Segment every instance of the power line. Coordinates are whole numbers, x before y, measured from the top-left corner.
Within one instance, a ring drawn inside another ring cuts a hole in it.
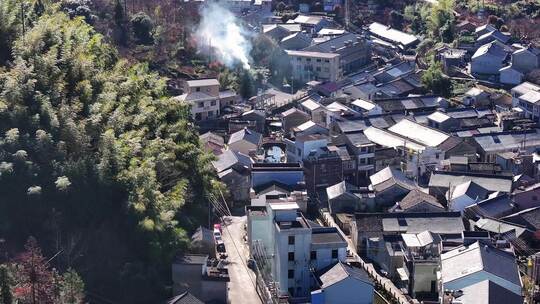
[[[256,284],[253,280],[253,279],[250,274],[249,276],[249,271],[250,271],[246,264],[242,255],[239,250],[233,237],[233,236],[228,228],[228,225],[224,225],[225,229],[229,235],[229,237],[232,242],[234,247],[245,269],[252,284],[255,289],[256,293],[257,292],[257,288]],[[225,211],[224,213],[222,209],[214,209],[220,213],[216,214],[220,219],[222,223],[225,223],[224,219],[227,214]],[[215,200],[215,196],[213,199]]]

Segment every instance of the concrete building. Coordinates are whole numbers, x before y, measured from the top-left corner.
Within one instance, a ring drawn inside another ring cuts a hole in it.
[[[304,51],[325,53],[332,54],[339,54],[339,66],[343,74],[355,72],[360,68],[368,64],[371,60],[371,47],[368,41],[360,35],[352,33],[347,33],[310,46],[304,49]]]
[[[235,92],[229,91],[220,91],[219,89],[220,85],[217,79],[200,79],[186,81],[184,87],[184,94],[176,97],[177,100],[188,103],[191,109],[191,113],[194,120],[199,121],[218,118],[222,107],[226,105],[234,104],[238,98]]]
[[[252,251],[255,259],[259,263],[266,261],[270,262],[271,276],[277,284],[281,296],[287,296],[290,301],[309,301],[311,296],[311,289],[313,282],[311,271],[318,271],[346,259],[346,251],[347,243],[335,228],[319,227],[307,221],[299,210],[299,206],[294,202],[274,202],[268,201],[265,208],[252,206],[246,208],[248,215],[248,238],[251,248],[258,247],[260,249]],[[264,248],[265,256],[260,256],[261,248]]]
[[[518,106],[524,112],[524,116],[540,124],[540,86],[527,82],[525,82],[518,85],[511,90],[513,101],[514,106]]]
[[[432,296],[438,294],[437,279],[437,271],[439,268],[439,258],[443,248],[442,239],[438,234],[428,231],[424,231],[419,233],[413,234],[406,233],[401,235],[403,240],[402,247],[404,254],[404,267],[397,270],[401,280],[404,284],[412,297],[419,298],[423,296]]]
[[[308,81],[315,80],[337,81],[342,78],[343,72],[340,66],[340,55],[335,53],[328,53],[308,51],[298,51],[288,50],[286,52],[290,59],[293,76],[296,79],[303,81]]]

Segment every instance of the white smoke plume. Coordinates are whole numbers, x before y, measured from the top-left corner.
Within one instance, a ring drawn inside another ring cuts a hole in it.
[[[216,2],[202,6],[201,13],[201,20],[195,31],[199,50],[210,55],[216,55],[221,62],[227,66],[231,67],[238,63],[242,64],[244,69],[250,69],[250,58],[249,53],[252,47],[249,37],[250,33],[241,24],[234,14]]]

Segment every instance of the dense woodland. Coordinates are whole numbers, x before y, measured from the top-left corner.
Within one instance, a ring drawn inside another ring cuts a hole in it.
[[[169,295],[170,263],[173,256],[187,247],[188,233],[206,219],[206,196],[220,185],[214,180],[210,164],[211,157],[200,148],[196,129],[188,119],[187,107],[168,97],[165,80],[145,64],[133,59],[125,60],[114,45],[116,37],[99,34],[93,26],[97,17],[83,5],[85,1],[0,0],[0,147],[0,229],[2,266],[0,273],[0,288],[23,303],[62,303],[55,294],[41,298],[25,297],[17,292],[25,288],[35,291],[36,277],[33,282],[24,281],[20,271],[26,259],[41,256],[41,260],[31,265],[40,265],[47,280],[60,276],[83,277],[87,298],[99,298],[121,303],[154,303]],[[152,43],[143,39],[155,36],[143,13],[128,22],[124,10],[116,11],[119,27],[127,26],[126,45]],[[63,281],[57,279],[54,286],[61,286]],[[77,303],[81,300],[71,300],[64,303]]]

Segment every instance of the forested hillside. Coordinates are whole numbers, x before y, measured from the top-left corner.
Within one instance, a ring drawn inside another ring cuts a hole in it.
[[[205,217],[204,197],[215,185],[209,164],[210,157],[200,149],[196,130],[189,121],[186,106],[168,98],[165,88],[165,80],[149,70],[148,65],[124,61],[117,51],[81,17],[69,16],[57,5],[35,0],[0,0],[0,236],[2,240],[2,263],[10,263],[21,251],[29,236],[35,236],[46,258],[56,256],[51,262],[52,266],[63,271],[72,267],[84,278],[88,295],[125,303],[152,303],[168,294],[163,288],[169,279],[170,261],[174,254],[187,246],[187,233]]]

